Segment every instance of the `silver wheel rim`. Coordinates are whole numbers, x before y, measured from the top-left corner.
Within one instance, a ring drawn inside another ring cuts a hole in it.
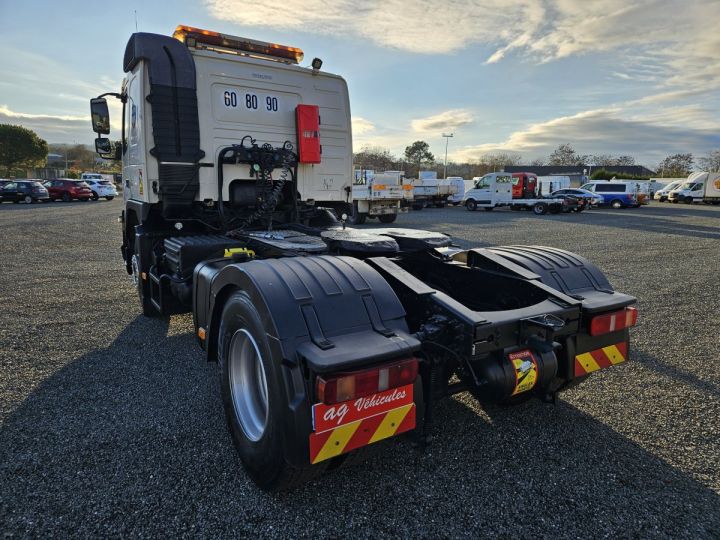
[[[131,266],[132,272],[131,277],[133,284],[137,287],[139,283],[139,265],[137,255],[133,255],[131,258]]]
[[[235,331],[230,343],[228,367],[229,382],[233,405],[236,417],[246,437],[253,442],[258,441],[263,435],[266,428],[269,408],[267,383],[261,355],[258,345],[250,333],[245,328]]]
[[[32,203],[32,198],[30,196],[26,196],[25,199],[24,198],[26,204],[28,204]]]

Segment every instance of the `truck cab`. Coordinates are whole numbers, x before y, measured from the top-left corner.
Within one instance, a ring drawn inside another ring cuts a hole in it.
[[[464,198],[464,203],[468,210],[474,210],[479,207],[488,208],[493,208],[501,204],[511,202],[513,197],[513,183],[511,174],[503,172],[495,172],[486,174],[482,177],[473,177],[474,187],[465,193]]]
[[[520,172],[516,173],[512,173],[512,199],[527,198],[535,198],[537,194],[538,178],[536,174],[528,172]]]

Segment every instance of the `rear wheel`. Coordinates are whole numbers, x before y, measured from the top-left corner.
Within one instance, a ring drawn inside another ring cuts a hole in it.
[[[538,215],[542,215],[547,214],[548,210],[547,204],[540,202],[538,202],[533,205],[532,210],[534,214]]]
[[[494,209],[494,207],[490,206],[486,207],[484,207],[484,210],[487,212],[493,211]]]
[[[350,214],[348,217],[348,222],[353,225],[359,225],[364,224],[367,218],[367,213],[361,213],[358,209],[358,205],[357,201],[353,202]]]
[[[97,201],[99,199],[99,195],[94,191],[93,190],[92,195],[93,200]]]
[[[611,201],[610,206],[614,209],[619,209],[623,206],[621,201],[617,199]]]
[[[238,291],[231,295],[224,307],[221,318],[218,339],[218,354],[221,394],[226,417],[233,442],[248,475],[261,488],[268,491],[278,491],[307,480],[325,468],[313,467],[295,468],[285,461],[283,449],[285,444],[282,417],[288,405],[281,372],[281,358],[277,358],[272,353],[260,314],[245,291]]]
[[[437,203],[435,204],[436,208],[444,208],[446,205],[447,204],[443,202],[441,203]]]
[[[30,195],[26,195],[23,200],[27,204],[32,204],[33,202],[33,200],[31,196]]]
[[[378,218],[381,223],[388,224],[395,222],[396,218],[397,218],[397,214],[384,214],[386,215],[382,215],[378,216]]]
[[[466,201],[465,205],[468,211],[476,211],[477,209],[477,202],[472,199],[470,199]]]
[[[413,204],[412,206],[413,210],[419,211],[423,209],[424,205],[422,204]]]
[[[64,192],[62,196],[62,200],[65,202],[71,202],[72,199],[69,193],[68,192]]]
[[[112,201],[114,198],[114,196],[108,196],[104,198],[108,201]]]

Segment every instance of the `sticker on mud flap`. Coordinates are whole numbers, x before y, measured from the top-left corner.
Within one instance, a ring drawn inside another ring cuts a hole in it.
[[[511,395],[515,395],[530,390],[536,385],[538,377],[538,369],[537,362],[530,350],[524,350],[513,353],[508,356],[515,370],[515,388]]]

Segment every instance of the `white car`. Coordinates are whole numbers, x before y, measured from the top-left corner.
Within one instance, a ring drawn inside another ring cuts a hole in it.
[[[115,187],[111,182],[100,177],[99,179],[93,178],[85,178],[83,179],[89,186],[93,193],[93,200],[97,200],[102,197],[109,201],[113,200],[114,197],[118,195],[118,193]]]

